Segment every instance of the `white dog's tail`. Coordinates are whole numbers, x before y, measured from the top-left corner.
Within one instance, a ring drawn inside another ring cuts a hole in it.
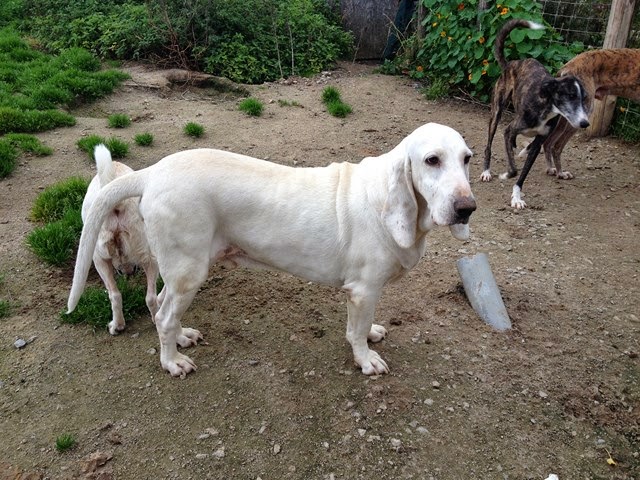
[[[142,196],[144,188],[147,171],[143,169],[117,178],[110,182],[100,190],[92,205],[84,222],[77,255],[72,286],[68,301],[68,314],[74,310],[83,292],[101,227],[108,215],[117,204],[126,198]]]
[[[116,175],[115,165],[113,163],[111,154],[108,148],[103,144],[98,144],[94,150],[94,156],[97,168],[97,173],[100,183],[100,187],[103,187],[115,179]]]

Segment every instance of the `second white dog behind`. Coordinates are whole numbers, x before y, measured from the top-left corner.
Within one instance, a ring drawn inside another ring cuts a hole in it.
[[[158,267],[151,254],[144,230],[144,223],[138,209],[139,198],[127,198],[112,207],[108,212],[93,251],[93,263],[107,290],[111,304],[112,320],[108,326],[109,332],[114,336],[125,328],[121,293],[118,289],[113,269],[125,274],[132,274],[136,266],[143,268],[147,278],[146,304],[153,319],[158,309],[156,290],[156,282],[158,275]],[[90,183],[83,202],[81,214],[84,222],[86,222],[89,211],[101,189],[116,178],[132,172],[131,168],[124,164],[112,161],[111,153],[105,145],[99,143],[94,150],[97,172]]]
[[[165,284],[155,319],[160,341],[161,366],[175,376],[183,376],[196,369],[193,360],[176,350],[176,342],[182,331],[181,320],[213,263],[275,268],[313,281],[341,288],[348,294],[347,339],[351,344],[355,361],[366,375],[388,373],[387,363],[366,343],[381,341],[386,334],[385,328],[373,322],[375,307],[386,283],[400,277],[416,265],[426,250],[426,233],[437,226],[449,226],[455,238],[465,239],[469,236],[468,219],[477,206],[470,188],[468,165],[472,153],[459,133],[444,125],[428,124],[415,130],[389,153],[364,159],[358,164],[342,163],[320,168],[294,168],[224,151],[209,149],[188,150],[171,155],[149,167],[117,178],[100,190],[86,219],[81,238],[67,311],[73,311],[84,288],[100,227],[117,203],[131,197],[140,197],[139,210],[144,221],[147,238]]]

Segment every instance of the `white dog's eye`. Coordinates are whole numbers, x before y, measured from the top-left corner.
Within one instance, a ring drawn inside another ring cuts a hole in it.
[[[440,160],[438,156],[432,155],[433,156],[429,156],[425,159],[425,163],[431,166],[437,166],[440,162]]]

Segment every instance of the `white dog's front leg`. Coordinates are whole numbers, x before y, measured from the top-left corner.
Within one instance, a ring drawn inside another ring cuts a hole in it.
[[[166,294],[162,304],[156,316],[156,327],[158,332],[160,343],[160,359],[162,367],[166,370],[173,376],[183,377],[187,374],[196,370],[196,366],[191,358],[178,352],[177,347],[177,343],[184,330],[181,326],[180,322],[180,318],[191,302],[192,298],[186,298],[182,296]]]
[[[380,341],[386,334],[386,330],[381,326],[373,323],[375,308],[379,295],[369,296],[357,296],[352,293],[348,301],[348,317],[346,337],[352,347],[355,362],[361,367],[362,371],[365,375],[371,375],[387,373],[389,372],[388,366],[379,354],[368,347],[367,340],[369,339],[374,342]]]

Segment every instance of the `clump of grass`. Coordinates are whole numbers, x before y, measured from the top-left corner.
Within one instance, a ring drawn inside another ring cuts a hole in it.
[[[447,81],[439,78],[434,80],[425,88],[421,89],[421,93],[429,100],[437,100],[449,96],[449,85]]]
[[[6,177],[12,173],[15,169],[17,165],[18,151],[10,142],[4,139],[0,139],[0,178]]]
[[[322,101],[326,106],[329,113],[333,116],[343,118],[352,112],[351,106],[343,102],[340,94],[337,88],[332,86],[326,86],[322,93]]]
[[[95,147],[99,144],[103,144],[107,147],[111,154],[112,158],[119,159],[126,157],[129,151],[129,145],[125,142],[115,137],[107,139],[98,135],[90,135],[77,141],[76,145],[83,151],[88,154],[88,155],[91,160],[95,160],[94,155]]]
[[[125,158],[128,154],[129,150],[129,146],[126,142],[114,137],[112,137],[106,141],[105,145],[111,153],[113,159],[120,159]]]
[[[36,255],[45,262],[55,266],[62,266],[68,263],[72,257],[78,243],[82,228],[82,222],[80,210],[73,210],[67,212],[62,219],[37,228],[28,234],[26,240],[27,244]]]
[[[199,138],[203,136],[204,134],[204,127],[201,125],[197,123],[193,122],[188,122],[184,127],[184,133],[188,136],[190,136],[195,138]]]
[[[37,196],[31,211],[31,218],[36,221],[44,222],[48,223],[60,220],[70,211],[80,211],[90,181],[80,177],[72,177],[48,187]]]
[[[88,154],[91,160],[95,160],[93,155],[96,146],[100,144],[106,144],[106,139],[98,135],[91,135],[84,137],[77,141],[76,144],[78,148]]]
[[[278,99],[278,103],[280,107],[303,107],[303,105],[296,101],[291,101],[282,99]]]
[[[134,138],[135,143],[140,146],[150,146],[153,142],[154,139],[152,134],[147,132],[136,135]]]
[[[28,152],[38,156],[47,156],[53,154],[53,149],[42,144],[42,142],[36,137],[30,134],[18,133],[5,134],[4,139],[24,152]]]
[[[97,328],[106,328],[112,317],[111,306],[107,291],[102,287],[89,286],[85,290],[74,311],[68,314],[64,311],[60,313],[60,318],[63,323],[77,324],[85,323]],[[116,280],[118,288],[122,294],[123,314],[127,322],[146,312],[147,308],[145,300],[146,288],[140,280],[140,276],[132,277],[119,276]]]
[[[125,128],[131,125],[131,120],[129,116],[125,114],[113,114],[108,117],[108,123],[109,127],[114,128]]]
[[[89,181],[79,177],[72,177],[47,188],[37,197],[31,211],[31,219],[45,224],[36,228],[27,235],[26,242],[32,251],[41,259],[47,263],[57,266],[65,265],[72,257],[78,242],[82,228],[81,209]]]
[[[63,453],[69,450],[75,446],[77,442],[74,436],[70,434],[62,434],[56,438],[55,447],[58,452]]]
[[[11,309],[9,301],[5,300],[0,300],[0,318],[4,318],[9,316],[10,315],[10,311]]]
[[[251,116],[261,116],[263,112],[264,108],[264,104],[259,100],[252,97],[250,97],[240,102],[239,107],[238,105],[239,110]]]

